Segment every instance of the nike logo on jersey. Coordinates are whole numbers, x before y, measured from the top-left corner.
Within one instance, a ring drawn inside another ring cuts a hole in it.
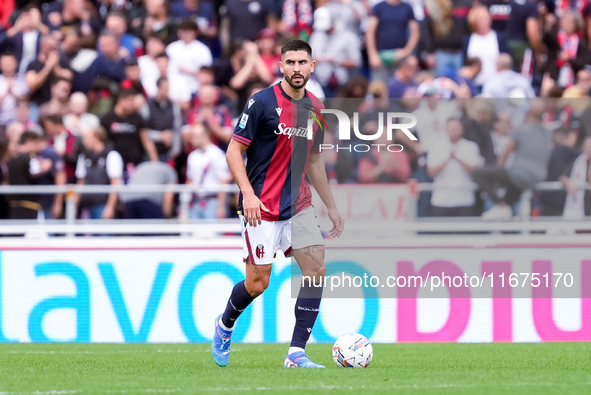
[[[248,103],[248,107],[250,110],[250,107],[254,104],[255,100],[254,99],[250,99]]]
[[[276,108],[276,111],[279,116],[281,116],[282,110],[282,108],[278,108],[280,107]]]

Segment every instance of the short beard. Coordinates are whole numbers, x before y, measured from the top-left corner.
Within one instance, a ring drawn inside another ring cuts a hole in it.
[[[298,84],[293,83],[292,81],[293,75],[291,78],[285,75],[284,78],[289,85],[293,88],[295,89],[299,89],[303,88],[306,84],[310,77],[311,76],[305,77],[304,76],[300,74],[298,75],[302,77],[302,83]]]

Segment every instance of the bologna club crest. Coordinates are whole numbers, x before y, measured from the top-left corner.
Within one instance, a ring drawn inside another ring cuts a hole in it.
[[[256,248],[256,254],[257,258],[261,259],[264,255],[264,246],[261,244],[259,244]]]

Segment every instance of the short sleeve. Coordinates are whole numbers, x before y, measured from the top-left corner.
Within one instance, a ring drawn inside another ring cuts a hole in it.
[[[472,144],[469,144],[466,151],[467,151],[466,163],[471,166],[477,166],[481,163],[480,156],[480,152],[479,148],[477,144],[473,142],[469,142]]]
[[[255,95],[249,99],[245,106],[243,111],[240,116],[232,137],[235,140],[246,145],[250,145],[256,136],[257,133],[264,121],[264,106],[259,97]]]
[[[197,164],[198,163],[195,163],[197,158],[196,155],[197,155],[197,151],[195,150],[189,154],[187,161],[186,172],[186,178],[194,182],[197,175],[196,173],[197,173],[195,168]]]
[[[166,179],[167,177],[166,183],[169,184],[176,184],[178,180],[177,175],[173,168],[172,167],[168,167],[166,174]]]
[[[222,154],[216,161],[216,177],[219,182],[224,181],[228,178],[229,172],[229,168],[227,164],[227,162],[224,155]]]
[[[110,179],[118,178],[122,178],[123,174],[123,164],[124,166],[123,160],[121,156],[117,151],[114,150],[109,152],[106,158],[106,168],[107,174]]]
[[[374,16],[379,18],[380,16],[381,2],[377,4],[371,9],[371,13],[370,16]]]
[[[528,19],[531,18],[538,18],[538,13],[537,2],[531,1],[526,1],[527,8],[526,13]]]

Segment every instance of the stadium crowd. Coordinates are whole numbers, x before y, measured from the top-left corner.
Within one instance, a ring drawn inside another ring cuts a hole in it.
[[[591,197],[577,186],[589,180],[591,149],[591,111],[588,100],[591,83],[591,5],[586,1],[562,0],[404,0],[66,0],[44,1],[3,0],[0,9],[0,179],[3,184],[19,185],[80,183],[93,184],[164,184],[186,183],[213,188],[211,193],[193,194],[190,218],[221,218],[235,215],[236,196],[215,192],[216,186],[233,182],[223,155],[238,117],[251,95],[279,80],[280,47],[292,37],[309,41],[318,64],[307,88],[331,107],[359,113],[362,133],[375,133],[379,111],[412,111],[420,121],[412,131],[418,138],[417,142],[398,132],[394,138],[405,150],[397,153],[325,150],[322,154],[331,183],[405,183],[412,179],[433,183],[434,191],[420,194],[418,212],[420,216],[466,216],[482,214],[484,219],[509,219],[522,191],[544,180],[563,182],[565,190],[534,194],[533,214],[579,217],[591,213]],[[177,216],[178,203],[172,194],[144,193],[80,195],[78,205],[81,218],[160,218]],[[0,219],[63,218],[64,195],[0,195]],[[334,127],[329,127],[324,143],[335,142]],[[468,186],[474,180],[482,192],[474,193]]]

